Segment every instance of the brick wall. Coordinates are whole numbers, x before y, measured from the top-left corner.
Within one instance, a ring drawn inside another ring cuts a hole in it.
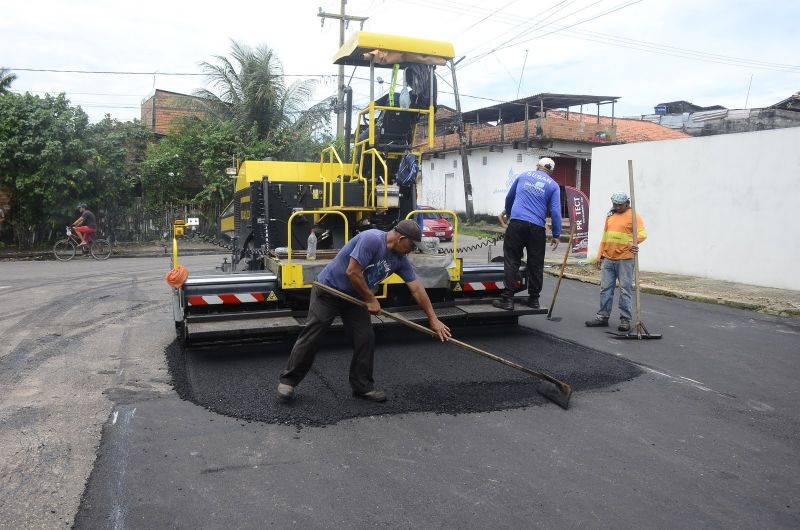
[[[152,130],[157,134],[167,134],[173,131],[178,125],[178,119],[191,116],[201,118],[205,116],[202,100],[193,96],[160,90],[156,90],[154,94],[141,105],[141,119],[144,125]]]
[[[0,187],[0,207],[7,211],[10,208],[11,198],[10,190],[8,188]]]
[[[10,215],[11,203],[11,199],[10,190],[6,188],[0,187],[0,209],[2,209],[4,215],[0,215],[0,224],[9,219]]]
[[[527,138],[534,139],[542,137],[550,139],[581,142],[602,143],[614,143],[617,138],[617,128],[607,123],[599,123],[586,121],[582,122],[549,116],[541,120],[535,119],[529,120]],[[506,143],[526,139],[525,128],[525,121],[505,124],[501,131],[501,126],[488,126],[484,124],[466,124],[465,128],[468,147],[474,147],[483,146],[502,143]],[[445,135],[437,135],[434,141],[434,148],[429,151],[436,151],[457,148],[459,140],[456,132]],[[537,125],[542,128],[542,135],[537,137]]]

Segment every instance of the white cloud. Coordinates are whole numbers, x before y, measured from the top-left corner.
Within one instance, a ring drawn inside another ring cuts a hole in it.
[[[347,13],[369,16],[365,30],[453,41],[458,54],[467,54],[458,78],[462,94],[502,100],[514,99],[522,73],[520,96],[549,92],[620,96],[617,115],[649,113],[657,102],[684,99],[703,105],[721,104],[736,109],[744,105],[751,73],[753,77],[748,106],[770,105],[800,89],[800,67],[786,72],[714,63],[731,61],[713,54],[792,65],[800,45],[794,22],[800,18],[800,4],[793,0],[778,0],[768,3],[749,1],[646,0],[554,35],[536,38],[551,29],[530,30],[531,24],[544,24],[574,12],[556,23],[566,26],[623,4],[624,0],[518,1],[485,2],[446,0],[349,0]],[[158,72],[200,72],[199,62],[228,53],[231,38],[253,47],[264,43],[275,50],[289,74],[335,75],[336,69],[330,62],[339,42],[338,22],[328,19],[322,28],[316,11],[339,12],[339,1],[258,2],[247,0],[226,4],[201,0],[193,2],[131,2],[33,0],[7,3],[0,18],[0,59],[5,67]],[[139,117],[139,104],[156,88],[186,93],[204,85],[204,78],[156,75],[88,75],[17,71],[14,90],[65,92],[74,104],[81,104],[94,121],[107,112],[120,119]],[[670,56],[682,52],[662,48],[653,53],[632,49],[644,41],[702,52],[704,61]],[[528,41],[490,54],[468,66],[469,62],[521,32]],[[612,45],[586,39],[605,40],[609,38],[575,31],[595,32],[636,41]],[[488,101],[463,97],[463,108],[470,109],[492,104]],[[369,89],[354,81],[355,101],[366,101]],[[335,84],[327,77],[318,92],[319,99],[335,91]],[[444,93],[439,100],[447,105],[453,99]],[[548,18],[554,4],[564,9]],[[440,83],[440,90],[450,92],[446,83]],[[352,22],[347,34],[358,28]],[[449,82],[449,71],[440,71]]]

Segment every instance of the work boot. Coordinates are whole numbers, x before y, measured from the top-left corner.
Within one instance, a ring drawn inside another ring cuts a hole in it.
[[[585,324],[588,327],[608,327],[608,318],[605,318],[598,316],[595,319],[586,321]]]
[[[502,297],[499,299],[492,301],[492,306],[498,308],[509,311],[514,310],[514,302],[510,298]]]
[[[630,320],[624,318],[620,318],[620,323],[618,327],[618,331],[623,332],[629,332],[631,328],[630,324]]]
[[[375,402],[384,402],[387,400],[386,396],[384,392],[380,390],[374,390],[364,393],[362,393],[353,391],[353,395],[358,398],[367,400]]]
[[[293,386],[281,383],[278,384],[277,391],[278,395],[280,399],[287,400],[294,398],[295,391]]]
[[[530,308],[535,309],[540,309],[539,298],[540,297],[529,297],[526,302],[526,303]]]

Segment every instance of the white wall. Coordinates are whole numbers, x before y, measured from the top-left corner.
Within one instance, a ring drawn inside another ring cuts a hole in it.
[[[476,214],[498,215],[504,208],[505,197],[517,174],[534,169],[541,153],[536,149],[516,150],[506,147],[503,152],[489,152],[488,148],[472,150],[472,154],[468,155],[471,181],[473,189],[473,209]],[[448,209],[463,213],[466,209],[463,182],[463,176],[461,158],[458,152],[446,153],[445,158],[423,160],[421,166],[422,178],[418,188],[418,202],[439,209]],[[518,161],[518,155],[522,156],[522,161]],[[486,165],[482,163],[486,156]]]
[[[597,250],[612,192],[628,191],[627,159],[633,161],[637,211],[643,218],[650,237],[641,247],[640,266],[642,270],[698,276],[771,287],[800,290],[800,241],[797,224],[800,207],[800,127],[794,128],[593,148],[592,164],[589,248],[591,256]]]

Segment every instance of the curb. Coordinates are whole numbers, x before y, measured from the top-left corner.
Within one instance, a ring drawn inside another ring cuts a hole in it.
[[[41,251],[39,252],[23,252],[5,255],[0,254],[0,261],[30,260],[41,261],[56,261],[51,251]],[[123,258],[172,257],[171,252],[160,252],[156,251],[138,252],[130,252],[113,250],[111,258]],[[200,249],[194,250],[188,249],[179,252],[179,256],[194,255],[229,255],[229,252],[224,253],[213,250]]]
[[[738,300],[710,296],[694,292],[674,290],[648,285],[643,283],[641,286],[641,292],[671,297],[686,300],[719,305],[754,311],[775,316],[800,318],[800,310],[775,310],[766,306]],[[565,273],[563,277],[567,279],[598,285],[600,284],[599,280],[569,273]],[[556,271],[545,269],[545,273],[556,277],[560,274]]]

